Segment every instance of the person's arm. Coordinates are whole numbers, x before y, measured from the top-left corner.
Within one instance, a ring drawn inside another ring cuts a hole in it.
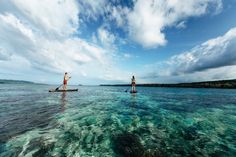
[[[67,74],[65,78],[67,81],[71,78],[71,76],[70,78]]]

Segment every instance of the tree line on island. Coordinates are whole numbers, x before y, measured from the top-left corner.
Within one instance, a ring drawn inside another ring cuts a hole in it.
[[[236,89],[236,79],[232,79],[234,80],[226,80],[210,81],[200,82],[182,83],[168,84],[150,83],[140,84],[136,84],[136,86],[147,87],[171,87],[188,88],[223,88]],[[99,86],[130,86],[130,84],[102,84]]]
[[[221,88],[236,89],[236,79],[232,79],[234,80],[226,80],[210,81],[200,82],[182,83],[168,84],[150,83],[140,84],[136,84],[136,86],[145,87],[168,87],[185,88]],[[0,84],[39,84],[37,83],[28,81],[20,80],[12,80],[0,79]],[[99,86],[132,86],[129,84],[102,84]],[[78,86],[82,86],[81,84]]]

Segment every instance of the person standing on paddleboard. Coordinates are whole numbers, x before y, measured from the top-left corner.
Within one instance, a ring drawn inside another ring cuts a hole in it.
[[[132,87],[131,91],[134,92],[136,91],[136,86],[135,88],[136,84],[135,78],[136,77],[132,76],[131,83]]]
[[[65,72],[63,82],[63,90],[66,90],[67,86],[67,84],[68,80],[72,77],[69,77],[67,72]]]

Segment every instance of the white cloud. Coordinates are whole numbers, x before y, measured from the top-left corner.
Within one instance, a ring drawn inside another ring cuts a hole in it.
[[[11,71],[20,71],[18,65],[10,66],[15,63],[26,67],[27,71],[35,74],[35,70],[47,73],[48,72],[62,74],[65,70],[75,74],[79,77],[108,80],[117,80],[122,81],[126,80],[131,73],[120,70],[115,66],[119,54],[113,53],[117,50],[115,44],[124,44],[128,45],[128,41],[121,39],[118,35],[119,31],[113,32],[111,27],[115,23],[109,23],[115,21],[116,26],[124,29],[125,33],[127,32],[130,38],[145,47],[149,48],[153,48],[167,43],[164,30],[168,27],[185,27],[189,17],[195,17],[203,15],[211,11],[218,14],[221,10],[222,6],[221,0],[136,0],[132,9],[121,5],[112,6],[112,2],[105,0],[97,1],[89,0],[85,1],[67,0],[52,0],[48,1],[44,0],[40,1],[34,0],[13,0],[9,1],[0,1],[0,72],[6,73],[7,67]],[[235,42],[231,41],[230,36],[234,37],[234,29],[230,34],[219,37],[222,42],[222,44],[216,40],[209,41],[191,50],[184,55],[177,57],[180,62],[175,64],[176,67],[181,66],[177,64],[185,64],[181,70],[172,68],[163,72],[172,77],[175,71],[179,72],[175,74],[187,73],[191,76],[192,72],[202,73],[205,69],[207,70],[228,65],[234,65],[234,56],[227,50],[233,50]],[[92,38],[93,44],[78,35],[83,20],[88,20],[87,23],[95,20],[99,21],[101,17],[103,23],[93,34]],[[218,65],[215,65],[213,60],[208,60],[200,56],[204,55],[214,58],[215,56]],[[170,67],[175,60],[174,57],[165,64]],[[129,54],[124,54],[124,58],[136,57]],[[219,59],[223,56],[227,57],[224,62]],[[192,59],[190,63],[185,61],[186,57]],[[216,49],[225,50],[222,55]],[[209,54],[201,54],[201,52],[209,52]],[[222,40],[227,38],[229,40],[224,42]],[[16,62],[17,58],[22,61]],[[226,64],[226,60],[231,62]]]
[[[40,33],[44,33],[43,35],[45,36],[57,38],[67,36],[75,32],[78,27],[79,22],[78,19],[79,11],[77,6],[77,2],[74,0],[65,0],[67,1],[59,0],[50,0],[52,1],[43,0],[39,1],[35,0],[13,0],[8,2],[6,5],[5,1],[1,2],[2,7],[0,7],[0,11],[4,14],[10,12],[36,32]]]
[[[29,17],[32,23],[41,25],[46,26],[47,33],[52,31],[58,34],[70,34],[77,29],[79,21],[83,24],[83,21],[91,22],[90,20],[98,21],[101,18],[104,24],[102,25],[108,25],[109,28],[112,24],[113,20],[115,21],[117,27],[123,28],[124,30],[132,40],[147,48],[154,48],[159,46],[163,46],[167,44],[167,40],[164,31],[167,27],[186,28],[186,20],[191,17],[195,17],[203,15],[210,12],[219,13],[222,9],[222,0],[149,0],[137,0],[133,2],[134,4],[133,8],[129,8],[126,6],[117,5],[113,7],[113,2],[106,0],[93,1],[93,0],[80,1],[76,2],[72,0],[69,1],[60,1],[50,2],[49,6],[44,6],[46,3],[41,6],[41,2],[35,2],[31,5],[21,8],[24,12],[32,11],[32,16]],[[60,18],[52,18],[52,15],[45,19],[40,17],[43,11],[43,15],[50,15],[56,12]],[[60,11],[65,8],[73,11],[71,17],[69,11],[62,15]],[[57,11],[49,11],[48,7],[59,6]],[[35,9],[35,12],[30,9],[35,7],[35,5],[39,5],[41,9]],[[70,23],[77,27],[66,27]],[[60,32],[64,27],[67,32]],[[22,2],[18,0],[18,4],[21,7]],[[65,3],[63,9],[61,3]],[[81,17],[78,21],[78,14]],[[74,6],[74,8],[69,8],[70,6]],[[59,24],[59,27],[54,26]],[[65,21],[69,19],[70,22]]]
[[[83,1],[78,1],[79,5],[79,7],[83,15],[86,19],[87,20],[94,19],[92,20],[97,20],[99,16],[103,15],[108,11],[110,6],[108,4],[107,6],[108,2],[107,0],[84,0],[86,1],[81,0]]]
[[[106,0],[96,1],[89,0],[87,1],[79,1],[80,10],[83,12],[82,17],[85,17],[85,20],[89,21],[90,19],[97,20],[101,17],[104,23],[106,23],[102,25],[107,25],[111,26],[115,20],[116,27],[123,28],[123,30],[128,33],[129,38],[146,48],[155,48],[159,46],[163,46],[167,44],[167,39],[166,39],[164,30],[169,27],[184,28],[186,27],[186,21],[191,17],[196,17],[201,16],[208,13],[215,14],[220,13],[222,9],[222,0],[161,0],[137,0],[133,1],[134,6],[131,9],[126,6],[117,5],[113,6],[112,2]]]
[[[225,34],[216,38],[208,40],[200,45],[196,46],[191,50],[172,57],[166,61],[153,65],[148,66],[147,68],[158,69],[158,71],[153,71],[144,77],[147,78],[151,78],[155,79],[156,78],[165,80],[169,79],[170,80],[182,80],[182,81],[186,79],[194,81],[205,80],[225,79],[230,78],[235,78],[236,62],[236,28],[232,28]]]
[[[69,38],[62,40],[52,40],[46,36],[39,35],[28,28],[18,19],[12,15],[0,15],[1,20],[4,21],[0,25],[0,32],[2,35],[0,38],[1,43],[5,48],[9,52],[13,52],[15,55],[24,57],[30,61],[32,66],[39,69],[57,72],[66,71],[72,71],[76,64],[81,65],[79,64],[84,64],[95,60],[99,63],[104,64],[106,56],[103,49],[91,44],[86,42],[81,39],[77,38]]]
[[[207,81],[220,80],[235,79],[236,73],[236,66],[229,66],[225,67],[222,67],[214,69],[209,69],[204,71],[200,71],[193,73],[189,73],[182,75],[167,75],[158,73],[154,73],[144,76],[146,77],[141,77],[144,79],[148,82],[166,83],[170,83],[189,82],[194,82]]]
[[[98,40],[95,33],[93,33],[91,39],[93,43],[97,44],[98,42]]]
[[[9,60],[11,55],[10,53],[5,51],[6,50],[0,47],[0,61],[3,60]]]
[[[130,8],[118,6],[114,7],[114,5],[110,11],[111,13],[110,19],[112,20],[116,20],[115,21],[117,25],[117,27],[124,27],[125,29],[126,25],[125,25],[127,22],[127,18],[126,18],[130,10],[128,9]]]
[[[98,38],[102,45],[106,47],[112,47],[116,39],[114,35],[110,32],[104,28],[102,27],[101,26],[98,30],[97,35],[98,33]]]
[[[176,28],[181,29],[187,28],[186,27],[186,21],[183,21],[179,22],[176,26]]]
[[[8,3],[4,1],[0,2],[0,63],[0,73],[6,73],[10,70],[15,73],[19,72],[19,67],[21,73],[27,72],[28,73],[35,74],[39,72],[55,74],[62,74],[66,71],[73,73],[73,76],[97,79],[103,78],[106,79],[104,76],[108,75],[113,76],[119,75],[119,70],[114,66],[115,62],[113,62],[112,53],[105,48],[96,45],[84,40],[79,37],[74,35],[79,27],[79,20],[80,12],[78,4],[75,0],[58,0],[44,1],[13,0]],[[99,33],[99,39],[104,44],[112,44],[115,40],[115,36],[111,33],[104,29],[101,29]],[[17,58],[23,62],[15,62]],[[14,66],[16,63],[23,67]],[[106,68],[108,65],[112,70]],[[27,71],[23,66],[27,67]]]
[[[236,65],[236,28],[232,28],[232,29],[228,31],[225,35],[207,41],[200,45],[195,47],[191,50],[188,52],[183,53],[179,55],[174,56],[167,62],[171,65],[175,65],[175,67],[172,72],[172,74],[191,73],[198,71],[203,71],[207,69],[216,68],[224,66]]]
[[[178,24],[180,22],[189,18],[189,17],[200,16],[209,12],[207,11],[214,9],[214,12],[220,12],[221,8],[222,8],[222,4],[221,0],[197,0],[199,1],[193,0],[137,0],[132,11],[128,15],[128,29],[130,37],[135,41],[140,44],[144,47],[149,48],[154,48],[158,46],[164,46],[167,42],[165,37],[164,30],[167,27],[171,27]]]
[[[128,59],[132,57],[132,55],[128,53],[124,53],[123,57],[124,55],[124,58]]]
[[[129,53],[122,53],[122,56],[121,54],[122,59],[134,59],[134,60],[140,57],[137,55],[136,55]]]

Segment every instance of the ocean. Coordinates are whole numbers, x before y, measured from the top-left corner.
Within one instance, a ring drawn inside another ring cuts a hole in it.
[[[51,157],[153,157],[202,157],[236,157],[236,90],[232,89],[205,89],[183,88],[171,88],[137,87],[138,93],[134,94],[126,92],[126,87],[79,86],[79,92],[57,93],[49,93],[48,90],[57,87],[48,85],[26,84],[0,84],[0,157],[32,157]],[[72,86],[69,88],[76,88]]]

